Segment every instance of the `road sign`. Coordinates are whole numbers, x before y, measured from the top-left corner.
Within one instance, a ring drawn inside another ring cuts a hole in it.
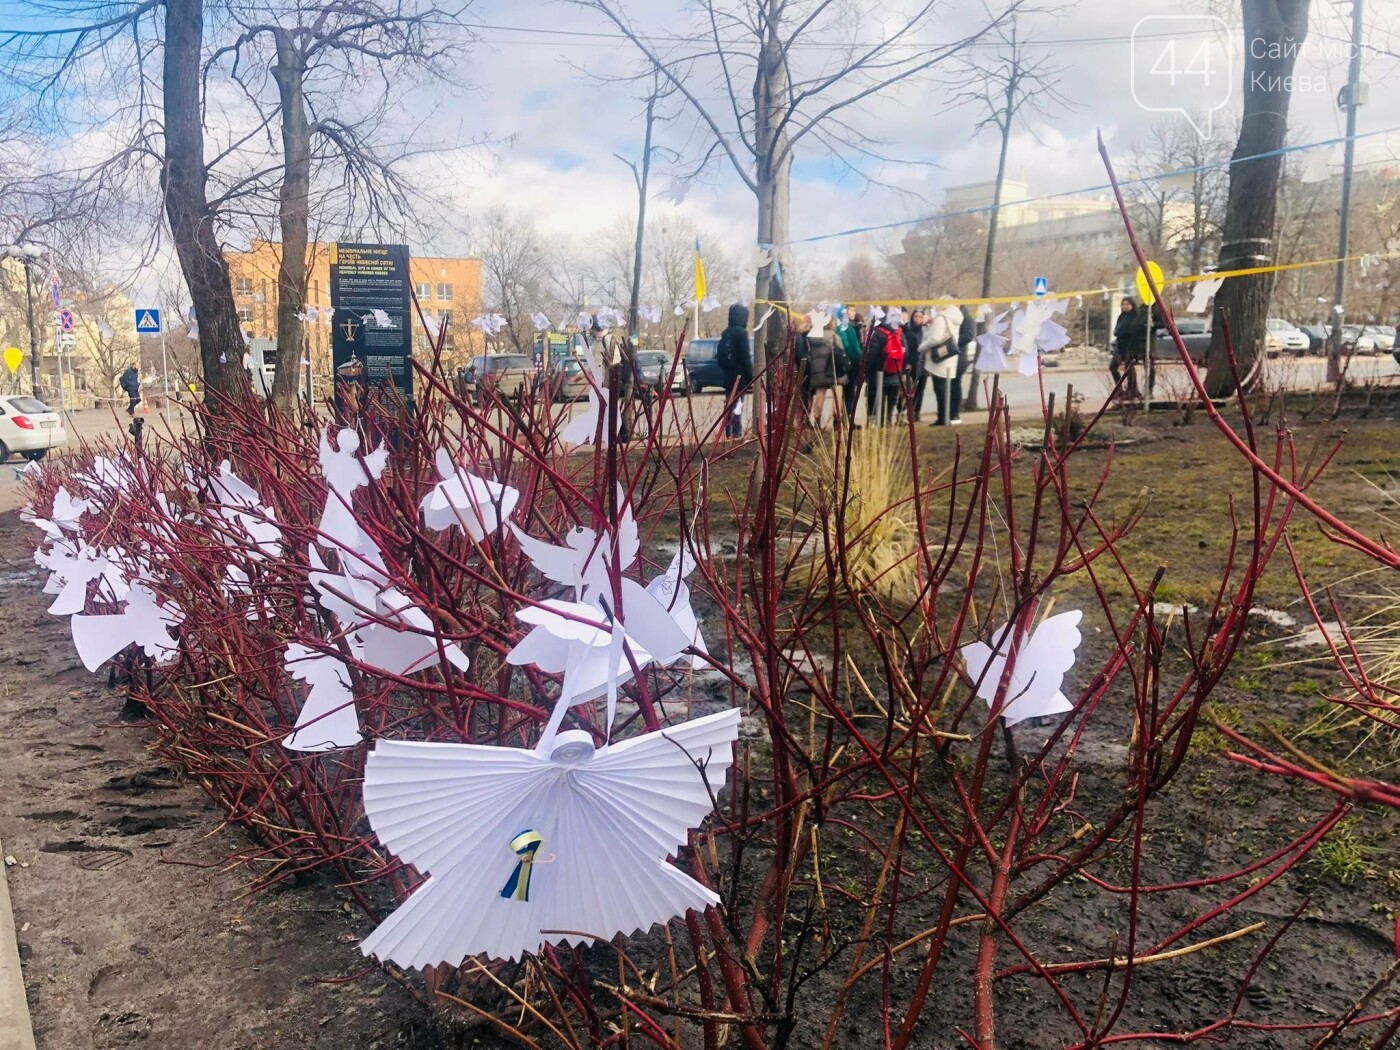
[[[72,332],[75,327],[75,318],[71,310],[65,308],[60,310],[58,315],[59,321],[59,327],[63,333],[67,333]]]
[[[73,349],[76,345],[76,333],[70,331],[60,332],[59,341],[59,347],[65,349]]]
[[[1035,297],[1040,298],[1045,297],[1048,293],[1048,279],[1044,276],[1038,276],[1034,278],[1034,293]]]
[[[161,330],[160,310],[147,308],[135,310],[136,329],[139,334],[159,334]]]

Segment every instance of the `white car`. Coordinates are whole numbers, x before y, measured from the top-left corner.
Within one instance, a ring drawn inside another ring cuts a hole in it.
[[[67,446],[68,438],[61,416],[36,398],[22,395],[0,396],[0,463],[6,462],[13,453],[32,461],[43,459],[49,449]]]
[[[1308,335],[1286,320],[1279,318],[1268,318],[1266,323],[1265,346],[1266,352],[1272,356],[1280,353],[1301,354],[1308,350],[1310,343]]]

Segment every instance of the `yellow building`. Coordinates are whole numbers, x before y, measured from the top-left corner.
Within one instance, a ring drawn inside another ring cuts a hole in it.
[[[410,274],[422,313],[436,321],[450,320],[448,351],[464,356],[479,352],[480,333],[470,326],[470,320],[484,313],[482,267],[481,260],[419,256],[410,252]],[[248,251],[226,251],[236,305],[244,331],[253,339],[277,339],[277,276],[280,263],[280,243],[255,239]],[[314,318],[307,324],[308,342],[315,371],[323,374],[329,371],[331,305],[330,301],[329,244],[317,243],[310,246],[306,305]],[[415,337],[416,348],[427,349],[427,335],[420,327]]]

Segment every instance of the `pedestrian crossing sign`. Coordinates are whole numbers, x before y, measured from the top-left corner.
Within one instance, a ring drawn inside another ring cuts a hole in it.
[[[157,334],[161,333],[160,311],[156,309],[136,309],[135,314],[137,332],[141,334]]]
[[[1034,294],[1037,298],[1044,297],[1048,294],[1048,278],[1044,276],[1038,276],[1034,278]]]

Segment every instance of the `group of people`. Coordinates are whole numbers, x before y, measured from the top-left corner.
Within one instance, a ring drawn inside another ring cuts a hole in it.
[[[791,337],[785,363],[797,373],[807,419],[818,430],[825,425],[828,401],[832,402],[831,425],[860,429],[854,419],[863,389],[868,427],[897,424],[907,412],[914,423],[922,422],[927,390],[932,383],[934,426],[958,425],[963,397],[963,378],[975,357],[976,321],[970,308],[951,306],[928,313],[915,308],[906,320],[900,307],[871,312],[878,318],[871,325],[860,310],[852,310],[843,325],[827,315],[794,315],[790,322]],[[725,375],[729,399],[726,409],[725,435],[742,436],[744,395],[753,379],[748,306],[735,304],[729,308],[728,325],[721,336],[715,359]]]

